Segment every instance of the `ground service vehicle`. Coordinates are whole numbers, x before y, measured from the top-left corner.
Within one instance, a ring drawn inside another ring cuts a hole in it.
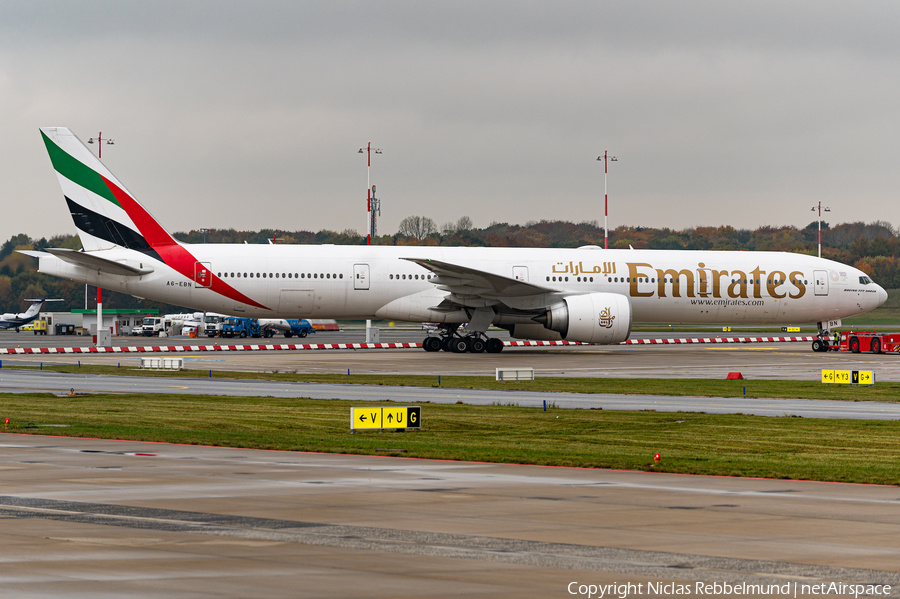
[[[311,323],[305,319],[294,319],[258,319],[259,325],[263,330],[265,337],[273,337],[280,330],[287,339],[295,335],[302,338],[315,331]]]
[[[286,319],[291,326],[291,330],[283,332],[285,337],[289,338],[295,335],[301,338],[305,338],[310,333],[315,331],[312,326],[306,319]]]
[[[236,337],[245,338],[249,336],[257,338],[262,336],[262,332],[256,319],[247,318],[227,317],[223,326],[221,336],[229,338]]]
[[[142,319],[141,328],[141,335],[149,337],[150,336],[158,336],[160,332],[165,332],[165,322],[163,318],[159,317],[146,317]]]
[[[887,334],[870,331],[841,331],[838,344],[828,347],[834,351],[848,351],[852,353],[894,353],[900,351],[900,333]]]
[[[47,331],[48,325],[47,321],[43,319],[39,319],[32,322],[32,329],[35,335],[47,335]]]
[[[205,333],[207,337],[215,337],[221,335],[226,316],[206,314],[205,319]]]
[[[503,342],[486,334],[490,325],[506,328],[514,338],[615,345],[629,338],[633,323],[739,324],[792,325],[818,323],[818,344],[827,343],[830,322],[869,311],[886,302],[887,292],[858,268],[815,256],[783,252],[623,249],[607,249],[589,245],[574,249],[559,248],[254,244],[186,244],[173,238],[69,128],[45,126],[40,132],[83,247],[82,251],[60,248],[19,251],[39,259],[39,272],[142,297],[203,310],[262,318],[377,320],[438,323],[442,328],[422,341],[424,351],[502,352]]]

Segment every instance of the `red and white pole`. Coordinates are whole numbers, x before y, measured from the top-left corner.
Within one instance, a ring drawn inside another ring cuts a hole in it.
[[[99,286],[97,289],[97,308],[96,312],[97,316],[96,337],[96,343],[98,347],[101,343],[102,317],[102,290]]]

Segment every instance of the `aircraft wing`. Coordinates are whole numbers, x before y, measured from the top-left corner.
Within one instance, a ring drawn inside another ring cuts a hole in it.
[[[553,292],[553,290],[526,282],[468,267],[430,259],[401,258],[408,261],[413,262],[431,271],[437,275],[431,282],[452,293],[468,295],[478,295],[486,297],[510,297],[538,295]]]
[[[441,304],[430,309],[438,311],[452,311],[461,306],[473,308],[503,304],[513,309],[532,311],[554,303],[560,295],[558,291],[516,279],[465,266],[430,259],[410,258],[401,258],[420,265],[438,275],[430,281],[440,289],[450,293]]]
[[[111,260],[98,256],[93,253],[61,248],[46,248],[44,252],[36,251],[20,250],[21,253],[34,257],[40,258],[42,254],[48,253],[66,262],[76,265],[108,274],[124,276],[140,276],[152,273],[154,269],[145,267],[141,268],[124,263]]]

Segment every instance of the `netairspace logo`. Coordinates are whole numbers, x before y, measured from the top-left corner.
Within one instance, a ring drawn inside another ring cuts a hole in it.
[[[819,583],[814,584],[791,582],[780,585],[740,583],[735,584],[714,582],[676,583],[649,582],[645,583],[615,583],[602,585],[584,584],[574,581],[567,586],[567,593],[592,599],[602,599],[606,598],[625,599],[629,597],[645,595],[656,596],[678,595],[711,596],[751,595],[770,595],[796,598],[805,596],[828,595],[851,596],[855,598],[862,596],[886,597],[891,595],[892,586],[877,584],[849,584],[841,582]]]

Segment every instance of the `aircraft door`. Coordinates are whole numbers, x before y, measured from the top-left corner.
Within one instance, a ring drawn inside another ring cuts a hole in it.
[[[196,288],[210,288],[212,281],[212,274],[210,270],[210,262],[195,262],[194,269],[194,280]]]
[[[814,273],[814,292],[816,296],[828,296],[828,281],[827,272],[823,270],[816,270]]]
[[[528,266],[513,266],[513,278],[519,281],[528,282]]]
[[[713,291],[712,270],[709,268],[697,268],[697,276],[695,280],[696,293],[698,297],[710,297]]]
[[[368,290],[370,287],[369,279],[370,275],[369,266],[368,264],[354,264],[354,289],[359,290]]]

